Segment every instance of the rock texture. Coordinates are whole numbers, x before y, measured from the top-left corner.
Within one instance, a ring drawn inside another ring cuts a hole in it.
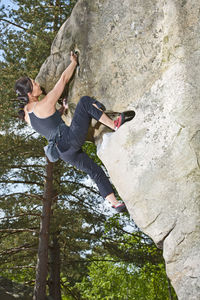
[[[122,198],[126,203],[130,213],[137,225],[154,240],[157,245],[162,246],[168,275],[180,300],[200,300],[200,174],[199,170],[200,162],[200,59],[200,3],[196,0],[133,0],[116,1],[112,0],[79,0],[71,16],[63,25],[53,43],[50,56],[43,65],[37,79],[48,91],[55,83],[64,69],[69,63],[69,51],[74,48],[80,52],[80,67],[69,87],[68,94],[71,112],[81,96],[86,95],[92,96],[104,103],[108,110],[119,111],[130,109],[136,109],[136,117],[122,127],[115,133],[106,133],[98,144],[98,154],[107,168],[113,182]]]

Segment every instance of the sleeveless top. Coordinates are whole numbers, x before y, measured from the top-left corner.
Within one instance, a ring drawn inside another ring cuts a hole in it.
[[[65,124],[61,117],[61,116],[58,110],[56,110],[52,115],[46,118],[40,118],[35,115],[33,111],[31,112],[29,112],[29,116],[32,128],[37,132],[43,136],[45,136],[47,140],[50,140],[56,133],[58,128],[61,124]]]
[[[61,115],[57,109],[52,115],[46,118],[41,118],[37,117],[33,111],[32,112],[28,112],[30,120],[31,125],[34,130],[43,136],[45,136],[48,141],[48,145],[44,147],[44,150],[46,155],[51,162],[54,162],[58,160],[60,156],[59,149],[58,151],[57,143],[59,140],[62,134],[62,132],[66,131],[66,129],[70,129],[66,125],[64,121],[62,120]]]

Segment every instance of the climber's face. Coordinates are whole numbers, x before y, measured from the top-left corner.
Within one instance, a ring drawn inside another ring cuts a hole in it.
[[[32,84],[33,88],[31,94],[32,97],[39,97],[42,93],[42,91],[40,87],[39,82],[38,84],[35,80],[31,79]]]

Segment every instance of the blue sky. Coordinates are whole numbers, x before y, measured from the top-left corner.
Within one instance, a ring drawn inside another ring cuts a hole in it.
[[[0,3],[0,5],[4,4],[6,6],[10,5],[13,6],[17,6],[15,5],[14,4],[11,0],[1,0]]]
[[[0,6],[5,5],[5,7],[11,6],[12,7],[18,7],[12,2],[14,1],[8,0],[0,0]],[[2,52],[0,48],[0,60],[2,60]]]

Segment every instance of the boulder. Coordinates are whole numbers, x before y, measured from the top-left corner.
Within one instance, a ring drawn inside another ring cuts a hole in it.
[[[81,96],[88,95],[100,101],[111,111],[136,110],[136,116],[133,120],[123,125],[118,131],[101,134],[96,140],[98,147],[98,154],[107,168],[112,181],[127,206],[131,216],[140,229],[150,236],[158,246],[163,248],[167,274],[180,300],[199,300],[200,290],[200,176],[199,168],[200,164],[200,60],[200,3],[196,0],[163,0],[159,1],[147,0],[126,0],[122,1],[108,0],[79,0],[68,20],[64,23],[53,42],[50,55],[41,68],[36,80],[48,91],[52,88],[69,62],[69,54],[72,49],[78,51],[80,65],[66,92],[71,113],[67,122],[69,122],[75,106]]]

